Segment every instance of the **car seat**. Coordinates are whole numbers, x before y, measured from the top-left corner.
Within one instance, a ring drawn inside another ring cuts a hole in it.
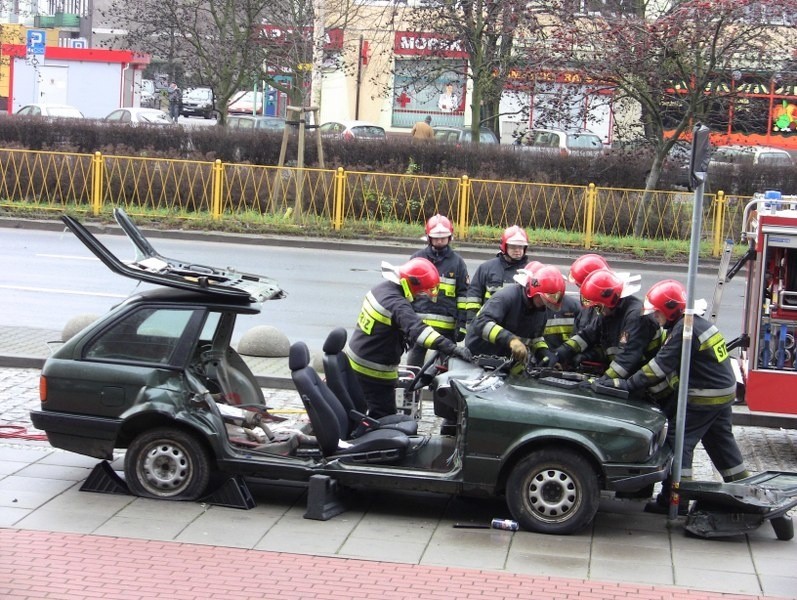
[[[345,439],[348,426],[348,417],[343,406],[311,366],[309,350],[304,342],[297,342],[290,346],[289,357],[289,365],[292,379],[305,407],[321,452],[325,458],[338,458],[348,462],[371,463],[397,463],[406,455],[409,444],[409,437],[397,430],[385,429],[372,430],[355,439]]]
[[[347,431],[350,435],[360,425],[367,411],[367,405],[363,392],[347,356],[343,351],[347,338],[347,330],[342,327],[337,327],[329,333],[323,346],[324,355],[322,361],[327,385],[343,406],[349,418],[349,427]],[[379,429],[396,429],[407,435],[416,435],[418,430],[418,424],[413,416],[404,414],[395,414],[379,418],[375,427]]]

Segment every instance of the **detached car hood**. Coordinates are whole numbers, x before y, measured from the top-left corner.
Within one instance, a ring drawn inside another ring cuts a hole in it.
[[[285,293],[274,280],[263,276],[191,263],[187,263],[160,255],[121,208],[115,208],[114,218],[136,248],[136,257],[131,261],[125,262],[118,258],[81,224],[65,214],[61,219],[86,247],[113,272],[140,281],[224,298],[228,301],[246,303],[283,298]]]

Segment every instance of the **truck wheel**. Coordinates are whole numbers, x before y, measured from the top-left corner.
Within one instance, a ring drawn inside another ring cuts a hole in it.
[[[138,496],[153,498],[181,500],[195,500],[203,494],[209,482],[211,466],[207,451],[196,438],[178,429],[172,428],[159,428],[143,433],[136,437],[127,450],[124,462],[124,471],[127,484],[131,492]]]
[[[794,536],[794,525],[791,516],[787,515],[776,517],[770,520],[774,531],[778,540],[787,541],[791,540]]]
[[[532,453],[516,465],[509,476],[506,493],[508,506],[513,516],[525,530],[551,534],[571,534],[584,528],[593,520],[598,508],[600,490],[596,473],[588,461],[582,456],[572,451],[543,449]]]

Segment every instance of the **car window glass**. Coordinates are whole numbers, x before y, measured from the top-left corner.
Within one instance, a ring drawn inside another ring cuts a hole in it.
[[[576,149],[594,149],[602,147],[602,142],[598,136],[588,135],[574,134],[568,136],[568,147]]]
[[[190,317],[194,314],[194,310],[173,308],[145,308],[126,315],[88,344],[84,352],[84,359],[103,359],[168,364],[189,322]]]
[[[768,152],[764,152],[759,155],[758,161],[760,165],[775,166],[790,166],[791,162],[790,157],[782,153]]]

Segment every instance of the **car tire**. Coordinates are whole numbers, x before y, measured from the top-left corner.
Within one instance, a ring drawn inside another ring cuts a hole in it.
[[[600,494],[597,475],[593,467],[585,457],[573,451],[545,449],[534,452],[519,462],[513,469],[507,482],[506,497],[510,512],[525,530],[550,534],[570,534],[581,530],[591,522],[597,512]]]
[[[124,471],[127,484],[131,492],[138,496],[152,498],[180,500],[196,500],[205,492],[210,478],[211,466],[208,452],[196,438],[179,429],[164,427],[144,432],[136,437],[127,449],[124,462]]]

